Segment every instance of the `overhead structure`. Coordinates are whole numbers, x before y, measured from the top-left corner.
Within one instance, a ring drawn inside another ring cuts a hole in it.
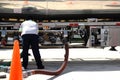
[[[28,3],[28,0],[23,1],[19,0],[10,1],[6,0],[8,1],[0,1],[1,6],[0,7],[0,17],[1,21],[4,21],[8,19],[6,18],[18,18],[16,19],[26,18],[28,14],[34,16],[35,19],[42,20],[63,20],[78,19],[82,19],[94,17],[95,18],[110,18],[119,20],[120,18],[120,2],[118,1],[113,0],[113,1],[106,0],[102,1],[96,0],[92,1],[94,0],[85,1],[77,0],[72,1],[66,0],[56,0],[58,1],[49,0],[41,1],[43,0],[37,1],[30,0]],[[113,15],[115,16],[110,16]]]

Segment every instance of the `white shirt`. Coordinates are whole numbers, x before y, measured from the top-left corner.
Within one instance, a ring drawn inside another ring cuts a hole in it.
[[[27,20],[25,21],[22,23],[21,23],[19,31],[23,32],[21,34],[21,36],[25,34],[38,34],[38,24],[35,22],[31,20]]]

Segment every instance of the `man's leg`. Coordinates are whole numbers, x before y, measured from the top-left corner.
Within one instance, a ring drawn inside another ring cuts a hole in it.
[[[31,37],[33,38],[31,39],[33,39],[31,43],[31,46],[35,60],[36,60],[36,64],[38,69],[44,69],[44,67],[42,63],[40,54],[39,49],[39,44],[38,46],[39,40],[38,42],[38,37],[39,36],[35,35]]]
[[[29,42],[29,36],[28,35],[24,35],[22,36],[23,40],[22,46],[23,48],[22,54],[23,56],[23,66],[26,70],[27,69],[28,63],[28,51],[30,43]]]

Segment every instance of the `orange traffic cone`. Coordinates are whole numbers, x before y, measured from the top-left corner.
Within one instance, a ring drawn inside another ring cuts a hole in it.
[[[115,5],[119,4],[117,3],[119,2],[113,2],[110,4]]]
[[[67,1],[68,6],[69,5],[72,5],[74,3],[71,1]]]
[[[26,6],[28,4],[28,0],[25,0],[24,3]]]
[[[10,69],[10,75],[9,80],[22,80],[23,78],[22,70],[22,66],[20,58],[20,52],[19,48],[20,50],[19,45],[19,41],[17,40],[14,41],[13,52],[12,59]]]

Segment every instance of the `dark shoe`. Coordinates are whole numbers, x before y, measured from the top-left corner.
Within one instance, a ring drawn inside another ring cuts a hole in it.
[[[25,69],[27,69],[27,67],[22,67]]]
[[[43,66],[38,67],[38,69],[42,69],[46,68],[42,65]]]

